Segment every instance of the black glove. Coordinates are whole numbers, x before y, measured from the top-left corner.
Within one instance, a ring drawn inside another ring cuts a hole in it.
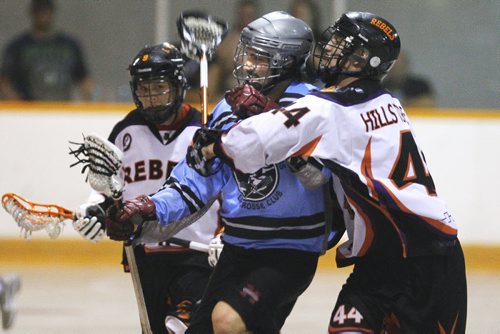
[[[314,189],[326,183],[329,179],[322,171],[322,167],[320,163],[315,161],[313,158],[305,159],[299,156],[295,157],[287,158],[286,163],[288,167],[295,176],[301,181],[302,185],[309,189]]]
[[[253,86],[249,84],[244,84],[226,92],[225,95],[226,102],[231,106],[233,113],[241,119],[244,119],[279,107],[277,103],[270,98],[264,95],[257,89]]]
[[[125,201],[122,208],[118,209],[113,206],[108,211],[105,219],[107,235],[113,240],[121,241],[128,240],[134,232],[135,227],[134,225],[142,221],[156,219],[156,208],[154,203],[147,195],[142,195],[130,201]]]
[[[103,202],[96,204],[82,204],[76,212],[77,219],[73,221],[73,228],[85,239],[92,242],[96,242],[102,240],[105,234],[105,224],[104,222],[106,211],[113,203],[111,199],[106,197]]]
[[[295,157],[291,157],[286,160],[286,163],[290,170],[294,173],[296,173],[302,170],[307,164],[307,160],[299,156]]]
[[[221,163],[216,163],[214,158],[208,159],[203,155],[202,150],[205,147],[218,141],[223,131],[209,128],[200,128],[195,133],[192,145],[188,148],[186,156],[186,163],[202,176],[207,176],[215,174],[221,168]]]

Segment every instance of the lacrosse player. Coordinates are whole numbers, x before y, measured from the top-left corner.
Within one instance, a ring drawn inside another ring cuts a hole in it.
[[[199,209],[211,198],[221,195],[221,217],[225,228],[222,238],[224,246],[199,308],[195,312],[188,333],[278,333],[298,298],[310,284],[315,272],[319,255],[327,246],[327,237],[341,234],[326,232],[322,184],[329,180],[317,169],[319,182],[308,183],[307,188],[295,174],[310,163],[304,160],[296,162],[279,162],[249,174],[234,172],[226,165],[213,166],[199,173],[188,167],[186,161],[179,162],[167,182],[168,187],[150,197],[144,196],[126,203],[115,219],[127,225],[130,217],[138,213],[145,219],[158,218],[161,224],[170,224]],[[291,104],[294,100],[314,90],[313,86],[301,82],[301,70],[310,52],[313,40],[312,31],[304,22],[284,12],[272,12],[257,19],[243,29],[235,55],[234,74],[241,85],[226,93],[225,100],[220,101],[211,115],[210,125],[215,128],[226,129],[243,119],[266,110]],[[252,150],[252,142],[247,149]]]
[[[122,177],[124,182],[123,200],[131,199],[141,194],[156,192],[164,183],[174,166],[183,159],[194,132],[200,125],[200,113],[188,104],[182,103],[187,86],[183,70],[184,61],[181,53],[172,44],[164,43],[159,45],[145,47],[137,54],[129,68],[132,93],[137,108],[129,113],[124,119],[116,124],[109,137],[109,141],[115,144],[123,153]],[[138,268],[151,328],[154,333],[167,333],[166,324],[170,333],[183,333],[189,324],[191,311],[196,303],[201,297],[211,271],[206,254],[171,245],[167,242],[145,243],[134,248]],[[91,241],[101,240],[105,234],[104,216],[113,201],[99,194],[91,202],[82,206],[79,211],[80,218],[75,224],[75,228],[85,238]],[[215,203],[200,220],[174,236],[207,245],[216,234],[218,223],[217,215],[218,203]],[[108,233],[111,238],[123,240],[122,235],[130,236],[130,231],[125,231],[118,228],[109,228]],[[127,266],[126,257],[123,264]]]
[[[317,158],[339,178],[345,194],[345,203],[354,219],[347,227],[349,240],[338,248],[337,262],[341,266],[354,264],[354,269],[340,293],[332,313],[329,328],[330,333],[380,333],[387,314],[401,333],[465,333],[467,309],[467,291],[464,258],[457,234],[457,226],[444,201],[439,198],[423,153],[416,142],[409,119],[399,101],[381,86],[381,81],[397,60],[400,49],[400,38],[393,25],[377,15],[361,12],[347,12],[324,32],[314,51],[315,64],[327,88],[296,101],[293,105],[244,120],[226,134],[213,137],[214,144],[201,149],[207,162],[215,154],[246,174],[295,154],[306,154]],[[207,138],[201,132],[194,138]]]

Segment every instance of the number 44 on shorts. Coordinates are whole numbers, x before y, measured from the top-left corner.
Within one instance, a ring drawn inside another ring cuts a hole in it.
[[[363,319],[363,317],[359,311],[354,307],[346,307],[350,310],[346,313],[346,309],[345,305],[340,305],[337,310],[332,320],[332,323],[338,323],[339,325],[343,325],[347,319],[353,320],[355,324],[360,324]]]

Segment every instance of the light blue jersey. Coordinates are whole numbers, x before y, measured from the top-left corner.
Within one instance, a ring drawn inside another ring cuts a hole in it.
[[[245,248],[258,249],[274,248],[291,249],[320,253],[324,241],[325,225],[323,192],[321,187],[313,190],[305,188],[297,177],[290,171],[285,162],[267,166],[252,174],[244,174],[233,170],[225,164],[215,175],[206,177],[199,175],[195,170],[188,167],[185,161],[181,161],[173,170],[163,189],[151,197],[157,207],[157,215],[161,224],[167,224],[194,213],[204,207],[206,203],[215,197],[220,196],[221,200],[220,215],[225,229],[223,238],[225,243]],[[232,114],[230,106],[223,100],[218,103],[211,116],[210,127],[228,130],[238,119]],[[293,81],[286,90],[278,102],[281,107],[287,106],[316,88],[311,85]]]

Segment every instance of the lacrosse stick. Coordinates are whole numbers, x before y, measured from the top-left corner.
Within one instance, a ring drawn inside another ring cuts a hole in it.
[[[78,160],[69,167],[75,166],[83,163],[82,174],[88,169],[87,180],[91,187],[95,190],[111,197],[115,202],[118,208],[120,208],[122,195],[123,183],[118,176],[122,163],[123,154],[115,145],[96,134],[90,134],[84,137],[84,143],[69,142],[79,146],[74,150],[70,149],[70,153]],[[148,334],[152,333],[146,308],[145,301],[132,243],[134,236],[129,240],[124,242],[124,248],[128,262],[139,311],[140,322],[143,333]],[[139,227],[136,231],[140,231]]]
[[[16,194],[8,193],[2,196],[2,204],[5,209],[14,219],[21,228],[21,232],[26,239],[31,239],[32,232],[45,229],[51,238],[56,238],[61,234],[65,220],[75,220],[75,213],[58,205],[50,204],[43,204],[31,202]],[[103,139],[97,136],[85,136],[85,144],[76,151],[71,151],[79,161],[73,165],[81,162],[85,163],[90,161],[95,162],[85,166],[82,172],[88,167],[90,167],[88,178],[92,187],[98,191],[104,192],[115,198],[119,197],[122,186],[118,177],[113,173],[121,164],[121,152],[115,147],[112,153],[103,150],[101,143]],[[79,154],[83,154],[89,159],[85,160],[79,158]],[[100,175],[106,175],[106,177],[100,177]]]
[[[21,235],[26,239],[31,240],[33,232],[45,229],[51,239],[57,238],[62,231],[65,223],[76,219],[74,212],[58,205],[52,204],[42,204],[32,202],[14,193],[7,193],[2,196],[2,205],[7,212],[12,216],[21,229]]]
[[[191,11],[181,12],[181,14],[177,21],[178,32],[181,40],[181,49],[189,58],[200,61],[200,83],[202,103],[202,125],[205,126],[208,121],[207,101],[208,97],[208,60],[211,60],[215,52],[216,47],[221,43],[228,30],[228,26],[226,22],[222,20],[199,12]]]
[[[51,238],[54,239],[58,237],[62,231],[65,223],[75,221],[78,219],[75,212],[60,205],[52,204],[44,204],[31,201],[14,193],[5,193],[2,197],[2,205],[7,212],[11,215],[21,229],[23,237],[30,240],[33,232],[45,229]],[[173,244],[194,250],[206,253],[208,252],[208,245],[193,241],[173,237],[166,240],[165,243]]]
[[[190,241],[174,237],[170,238],[165,241],[170,244],[173,244],[184,247],[194,250],[206,253],[208,253],[209,249],[208,245],[201,243],[193,241]]]
[[[122,163],[122,152],[112,143],[96,134],[90,134],[84,137],[84,143],[70,143],[78,145],[78,149],[72,150],[69,152],[77,158],[77,162],[73,163],[70,167],[80,164],[84,164],[82,171],[83,174],[88,168],[87,180],[93,189],[113,198],[118,207],[122,207],[121,203],[123,184],[122,179],[118,176]],[[180,246],[203,252],[207,252],[208,246],[203,244],[178,238],[173,238],[167,237],[169,242]],[[69,212],[71,210],[64,209]]]
[[[93,189],[113,198],[118,208],[122,207],[122,198],[123,182],[119,176],[122,163],[123,154],[114,144],[96,134],[85,135],[83,143],[69,142],[78,145],[77,149],[73,150],[69,152],[77,158],[77,162],[73,163],[70,167],[83,163],[82,174],[88,169],[87,180]],[[137,217],[133,223],[139,226],[135,233],[129,240],[124,242],[124,247],[128,262],[138,305],[141,324],[143,333],[152,333],[150,326],[138,269],[133,248],[133,240],[140,234],[142,227],[141,217]],[[181,246],[208,253],[208,245],[203,245],[198,243],[177,238],[167,239],[167,242]]]
[[[70,142],[70,144],[78,145],[77,149],[73,150],[70,147],[70,154],[74,155],[78,161],[69,166],[73,167],[79,164],[83,164],[82,175],[88,168],[87,180],[91,188],[112,198],[116,201],[120,201],[123,187],[123,182],[118,174],[121,167],[123,154],[115,145],[96,134],[93,133],[83,137],[85,138],[83,143]]]

